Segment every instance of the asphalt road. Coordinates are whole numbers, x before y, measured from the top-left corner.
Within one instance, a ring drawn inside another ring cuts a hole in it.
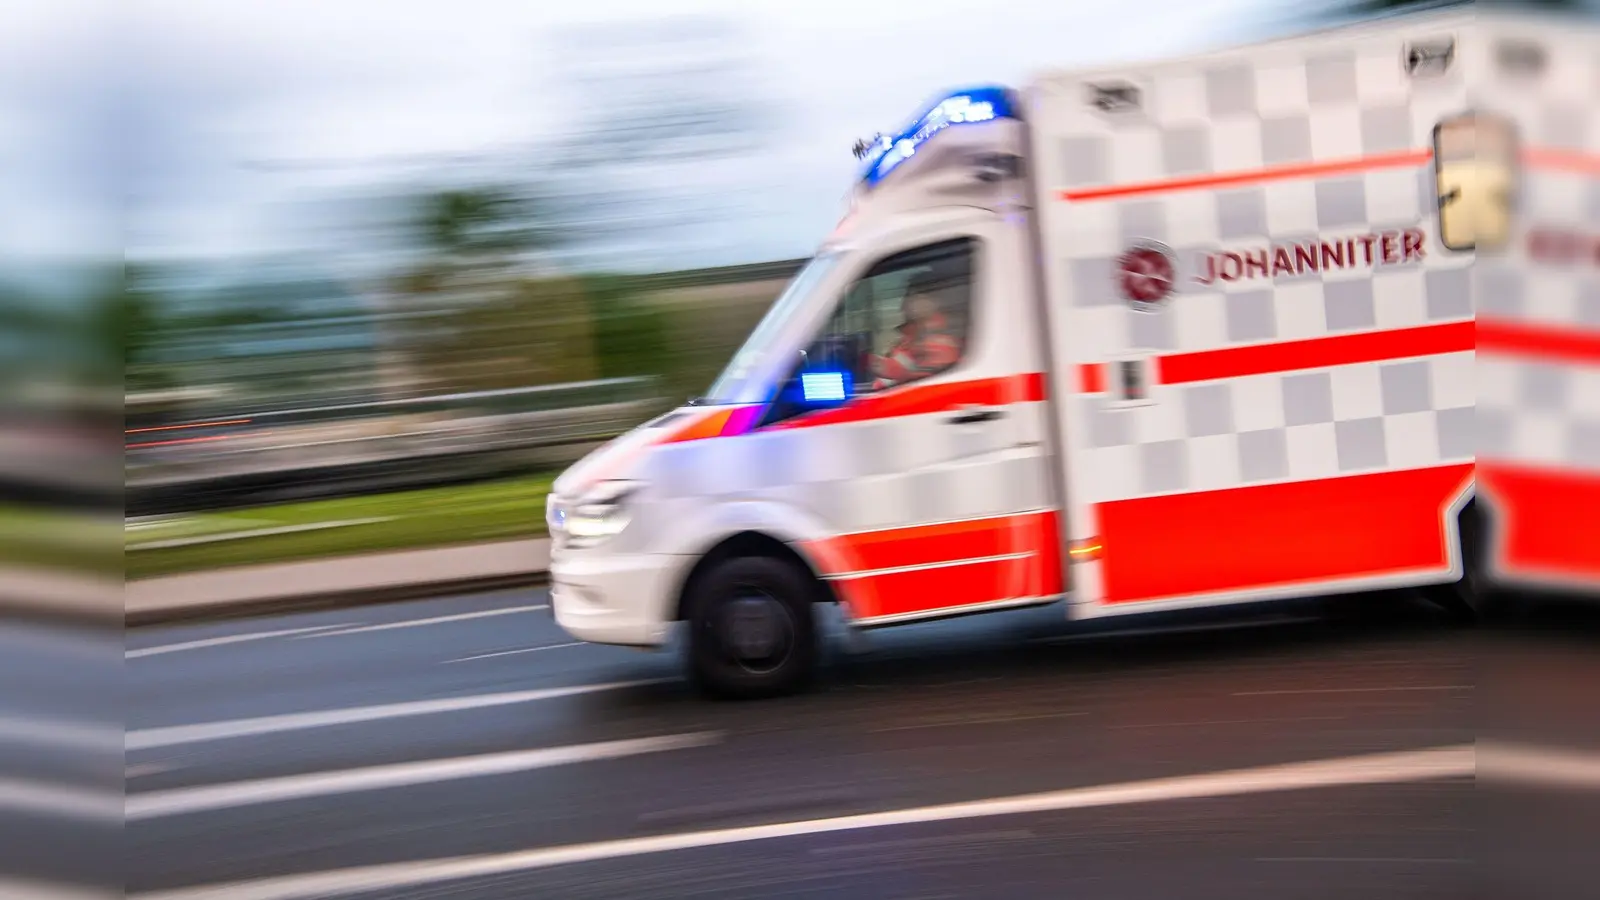
[[[818,691],[782,701],[724,705],[700,700],[679,681],[675,656],[574,644],[550,620],[542,592],[525,591],[129,633],[127,643],[126,888],[131,897],[655,898],[1427,898],[1592,896],[1600,740],[1595,614],[1563,611],[1540,632],[1502,638],[1445,627],[1421,606],[1353,619],[1210,623],[1168,634],[1075,636],[1054,608],[874,633],[866,648],[834,645]],[[0,837],[0,854],[39,877],[67,876],[59,846],[90,833],[15,828]],[[1517,743],[1486,778],[1480,740]],[[1539,788],[1527,779],[1553,771],[1558,779]]]

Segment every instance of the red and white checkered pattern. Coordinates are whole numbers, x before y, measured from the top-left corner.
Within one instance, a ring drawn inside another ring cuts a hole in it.
[[[715,503],[777,501],[813,517],[834,535],[1033,511],[1050,505],[1048,462],[1042,451],[1045,405],[1032,402],[1012,405],[997,427],[964,428],[946,421],[953,413],[908,416],[747,434],[736,438],[692,441],[657,447],[648,457],[643,478],[651,487],[655,501],[647,506],[654,523],[637,523],[641,532],[653,527],[669,531],[686,517]]]
[[[1057,353],[1069,363],[1089,363],[1334,336],[1472,319],[1470,257],[1451,253],[1437,243],[1433,171],[1427,163],[1297,178],[1250,177],[1249,173],[1425,151],[1437,121],[1467,108],[1467,81],[1458,64],[1443,75],[1409,77],[1401,60],[1408,42],[1462,34],[1466,19],[1436,18],[1317,36],[1162,66],[1050,82],[1037,96],[1037,169],[1045,187],[1066,192],[1241,173],[1237,183],[1184,189],[1159,188],[1124,198],[1055,202],[1045,212],[1050,293],[1065,303],[1054,322]],[[1152,388],[1148,404],[1119,407],[1098,396],[1074,397],[1061,435],[1073,459],[1069,488],[1079,532],[1094,503],[1255,484],[1428,466],[1471,459],[1472,353],[1457,354]],[[1194,280],[1206,254],[1420,227],[1428,233],[1423,260],[1388,266],[1348,266],[1290,276],[1201,285]],[[1156,312],[1134,309],[1116,292],[1116,258],[1143,239],[1165,243],[1178,259],[1178,291]],[[1141,111],[1107,114],[1086,103],[1088,84],[1132,82],[1145,100]]]
[[[1473,353],[1459,352],[1384,363],[1355,365],[1152,388],[1148,404],[1119,409],[1103,396],[1073,397],[1069,427],[1086,447],[1075,456],[1084,475],[1074,482],[1083,501],[1094,503],[1149,496],[1323,478],[1471,461],[1474,450]]]

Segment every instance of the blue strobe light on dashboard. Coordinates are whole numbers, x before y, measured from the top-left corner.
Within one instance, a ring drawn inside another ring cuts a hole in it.
[[[801,375],[802,396],[806,403],[840,403],[848,398],[849,391],[847,375],[842,372],[808,372]]]

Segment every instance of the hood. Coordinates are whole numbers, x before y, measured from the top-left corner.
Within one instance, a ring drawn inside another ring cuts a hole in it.
[[[736,408],[724,407],[683,407],[653,419],[620,436],[591,452],[560,475],[553,485],[553,493],[561,498],[577,499],[603,481],[635,477],[650,448],[668,442],[714,437],[725,433]]]

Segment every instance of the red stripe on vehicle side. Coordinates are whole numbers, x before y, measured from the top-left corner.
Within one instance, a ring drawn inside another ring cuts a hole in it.
[[[1398,472],[1389,472],[1110,502],[1099,505],[1105,601],[1116,603],[1317,583],[1327,581],[1447,570],[1449,563],[1444,508],[1472,478],[1472,463]]]
[[[1547,361],[1556,361],[1589,365],[1600,365],[1600,331],[1587,331],[1503,320],[1481,319],[1477,321],[1477,346],[1479,350],[1493,354],[1532,357]]]
[[[1600,473],[1557,469],[1540,469],[1482,460],[1478,465],[1478,487],[1491,502],[1501,550],[1500,564],[1508,575],[1541,578],[1557,578],[1587,583],[1591,588],[1600,587],[1600,517],[1591,512],[1600,509]]]
[[[1340,335],[1164,356],[1157,359],[1157,378],[1160,383],[1177,384],[1383,361],[1387,360],[1474,350],[1475,343],[1474,323],[1470,321],[1456,322],[1374,332]]]
[[[1053,596],[1062,593],[1063,580],[1059,512],[1047,511],[849,534],[807,543],[807,557],[820,563],[828,576],[855,576],[833,581],[835,589],[855,619],[938,611],[1006,599]],[[1018,554],[1016,559],[971,562],[967,561]],[[938,567],[911,571],[883,571],[930,565]]]
[[[840,407],[813,412],[770,426],[774,430],[785,430],[952,411],[963,406],[996,406],[1022,402],[1035,402],[1045,399],[1044,377],[1040,372],[1019,375],[926,385],[914,384],[889,389],[852,400]]]
[[[1075,203],[1174,192],[1244,186],[1278,181],[1321,178],[1394,168],[1421,166],[1432,159],[1432,150],[1423,149],[1321,162],[1273,166],[1225,173],[1168,179],[1146,182],[1059,191],[1057,198]]]
[[[1447,353],[1473,351],[1478,337],[1472,320],[1400,329],[1323,337],[1160,356],[1154,359],[1152,379],[1159,384],[1179,384],[1374,362]],[[1087,364],[1079,378],[1086,393],[1100,393],[1108,390],[1107,364]]]

